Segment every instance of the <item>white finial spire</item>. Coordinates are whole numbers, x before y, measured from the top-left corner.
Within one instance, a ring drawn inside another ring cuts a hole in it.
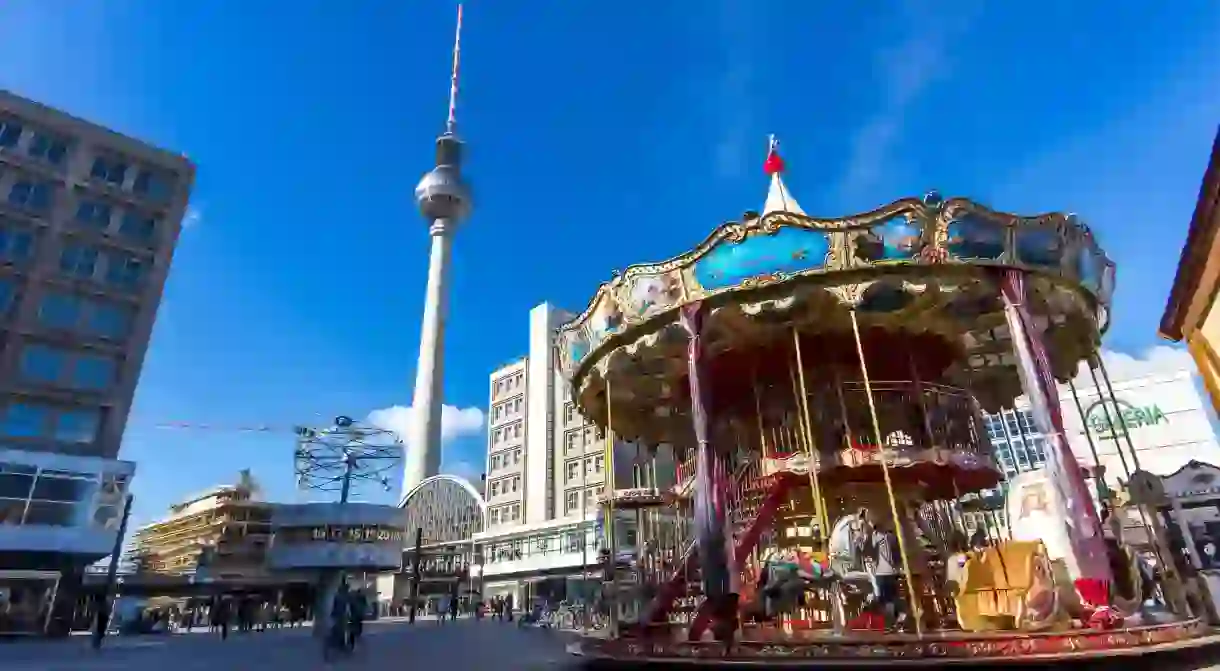
[[[773,133],[769,138],[768,154],[764,163],[764,171],[771,176],[771,182],[762,213],[764,215],[774,212],[786,212],[804,215],[805,213],[787,189],[782,179],[781,175],[786,167],[778,152],[778,141]]]
[[[446,132],[452,134],[456,133],[456,109],[459,86],[460,54],[460,46],[462,22],[462,3],[457,5],[457,17],[453,53],[453,60],[451,74],[451,83],[447,124],[446,125]]]

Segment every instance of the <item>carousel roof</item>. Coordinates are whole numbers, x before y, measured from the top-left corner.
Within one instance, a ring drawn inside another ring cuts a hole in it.
[[[680,322],[681,308],[699,303],[704,313],[703,345],[713,375],[740,381],[747,368],[754,375],[783,343],[791,350],[795,331],[808,344],[807,356],[818,362],[855,361],[856,350],[843,348],[834,334],[851,333],[855,315],[875,357],[919,356],[925,380],[966,385],[967,378],[985,410],[1008,406],[1021,394],[998,290],[999,270],[1027,270],[1028,306],[1044,335],[1056,377],[1069,380],[1081,359],[1091,354],[1107,323],[1116,270],[1086,225],[1073,215],[1057,213],[1026,216],[998,212],[965,198],[942,198],[934,191],[921,198],[905,198],[866,213],[831,219],[807,215],[784,182],[785,165],[773,139],[763,167],[771,182],[762,210],[721,225],[696,248],[663,262],[631,266],[600,287],[584,312],[558,330],[559,363],[570,380],[574,400],[584,415],[606,426],[608,398],[613,398],[614,430],[624,437],[662,443],[686,436],[686,332]]]

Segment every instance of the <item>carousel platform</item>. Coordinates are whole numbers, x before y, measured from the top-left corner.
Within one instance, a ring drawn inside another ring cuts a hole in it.
[[[826,666],[866,668],[883,665],[927,666],[953,664],[1024,666],[1062,665],[1074,668],[1088,668],[1103,664],[1131,664],[1131,657],[1141,656],[1140,666],[1165,671],[1200,669],[1220,663],[1220,630],[1206,626],[1198,619],[1109,630],[1082,629],[1035,633],[1012,631],[975,633],[959,632],[928,632],[923,635],[855,632],[840,635],[829,631],[800,632],[791,634],[766,629],[746,630],[730,650],[715,641],[694,642],[676,639],[608,638],[603,631],[580,637],[567,648],[585,669],[632,669],[671,665],[706,667],[803,667]]]

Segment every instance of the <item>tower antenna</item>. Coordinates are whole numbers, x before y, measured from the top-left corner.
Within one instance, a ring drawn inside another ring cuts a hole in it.
[[[453,49],[453,55],[449,101],[448,116],[446,126],[446,132],[450,134],[456,134],[456,110],[459,85],[460,58],[462,19],[462,6],[460,2],[457,7],[457,17]]]

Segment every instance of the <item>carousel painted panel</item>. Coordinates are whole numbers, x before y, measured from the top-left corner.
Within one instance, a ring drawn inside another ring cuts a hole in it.
[[[589,336],[586,330],[585,324],[580,324],[570,331],[564,332],[560,341],[561,355],[562,359],[561,363],[567,375],[571,376],[589,354],[592,349]]]
[[[1018,223],[1014,231],[1014,245],[1017,261],[1023,265],[1057,271],[1062,268],[1065,251],[1065,241],[1057,226],[1046,223],[1025,221]]]
[[[662,273],[651,273],[629,274],[626,283],[626,293],[623,310],[628,321],[636,322],[677,305],[682,301],[682,280],[679,270]]]
[[[709,292],[749,285],[757,281],[772,281],[784,279],[791,276],[824,269],[831,247],[830,234],[822,230],[785,226],[772,233],[753,231],[740,240],[724,239],[693,264],[692,277],[703,289]]]
[[[998,261],[1003,257],[1007,247],[1008,228],[1001,223],[987,218],[975,212],[962,212],[950,220],[947,226],[947,238],[946,245],[949,257],[958,260],[975,260]]]
[[[871,263],[908,260],[914,258],[923,247],[923,223],[915,220],[914,214],[899,214],[857,232],[854,239],[856,256],[860,260]]]
[[[624,317],[621,307],[612,290],[613,285],[608,285],[599,293],[592,311],[584,326],[587,333],[589,351],[596,349],[609,337],[619,333],[624,327]]]

